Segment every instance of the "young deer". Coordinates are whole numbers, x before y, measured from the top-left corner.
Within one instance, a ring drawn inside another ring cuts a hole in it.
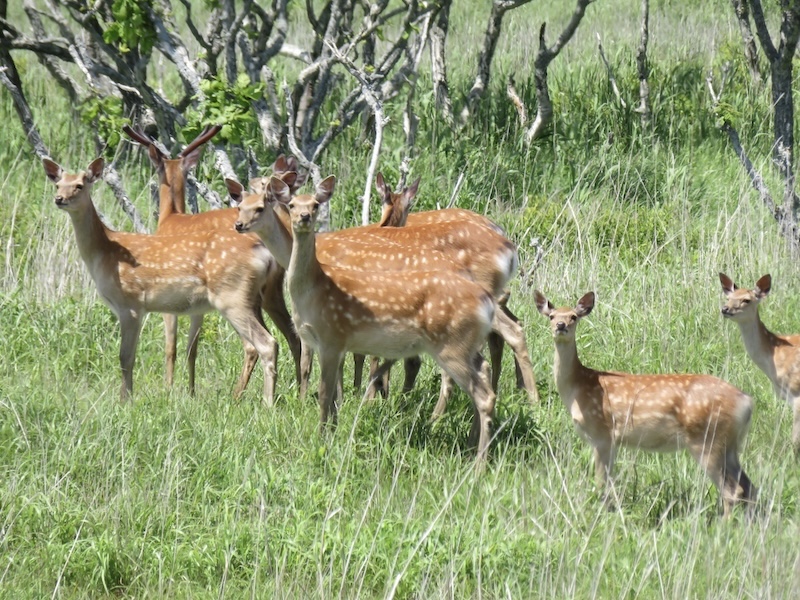
[[[190,170],[196,166],[204,144],[221,129],[219,125],[208,127],[174,159],[167,157],[149,136],[126,125],[122,131],[133,140],[147,148],[149,157],[159,176],[159,216],[156,235],[178,235],[188,232],[219,230],[229,231],[239,214],[235,207],[187,215],[185,201],[185,179]],[[271,261],[262,295],[262,307],[287,340],[294,359],[300,395],[304,395],[310,373],[302,368],[300,341],[293,329],[283,293],[284,269]],[[172,386],[176,347],[177,319],[175,315],[164,314],[166,338],[167,376],[168,384]],[[191,318],[188,353],[188,367],[191,393],[194,393],[195,369],[198,339],[203,320],[203,315],[196,315]],[[245,358],[241,374],[236,389],[238,394],[244,390],[255,366],[258,355],[255,349],[245,341]],[[281,173],[291,170],[292,164],[283,156],[272,166]],[[253,241],[259,240],[253,235]]]
[[[353,239],[348,235],[351,230],[321,234],[316,236],[316,254],[326,271],[329,265],[345,269],[386,272],[443,271],[471,277],[471,273],[437,250],[428,249],[421,253],[404,246],[371,237]],[[236,224],[237,231],[258,233],[282,265],[291,252],[292,244],[291,226],[283,220],[288,216],[282,208],[273,209],[275,200],[284,205],[290,201],[292,196],[286,183],[273,177],[269,180],[261,194],[242,195],[243,191],[241,184],[231,180],[226,180],[232,199],[239,205],[240,217]],[[444,413],[452,384],[445,371],[443,375],[440,396],[434,411],[434,419]],[[382,376],[391,364],[389,360],[373,376],[373,381]],[[492,327],[497,328],[496,319]]]
[[[495,395],[489,384],[486,364],[478,353],[491,329],[494,306],[493,298],[476,284],[456,274],[444,271],[420,271],[391,273],[364,271],[321,265],[317,257],[315,227],[319,206],[330,199],[336,181],[331,176],[319,184],[314,195],[294,196],[288,203],[294,238],[287,275],[295,325],[301,337],[319,352],[321,369],[319,396],[322,425],[336,418],[336,394],[341,364],[345,351],[400,358],[425,352],[431,354],[437,362],[473,400],[474,416],[470,440],[477,443],[479,462],[485,458],[489,440],[489,431],[494,410]]]
[[[122,376],[121,399],[125,399],[133,390],[133,370],[138,339],[144,316],[149,312],[198,315],[217,309],[232,324],[241,338],[255,347],[264,365],[264,403],[272,405],[278,345],[264,326],[260,310],[260,296],[272,259],[261,243],[228,231],[189,232],[174,236],[160,236],[111,231],[101,222],[90,196],[92,185],[101,178],[104,162],[99,157],[83,172],[69,175],[56,163],[48,159],[43,160],[46,175],[57,185],[56,206],[68,213],[72,221],[79,251],[97,287],[99,295],[119,319],[121,331],[120,361]]]
[[[593,310],[595,299],[593,292],[585,294],[574,308],[556,308],[538,291],[534,291],[538,311],[549,319],[555,346],[554,376],[559,395],[577,430],[593,446],[597,482],[603,489],[611,477],[617,446],[630,446],[650,451],[671,452],[686,448],[706,472],[720,492],[726,517],[736,501],[754,502],[756,490],[740,465],[738,454],[748,430],[754,403],[750,397],[726,382],[709,375],[644,375],[597,371],[584,366],[578,358],[575,336],[578,322]]]
[[[409,214],[412,202],[417,193],[419,180],[397,194],[386,185],[383,175],[379,172],[376,176],[376,186],[382,198],[383,212],[378,227],[404,227],[407,223],[411,226],[429,226],[433,235],[439,234],[436,226],[466,223],[482,226],[494,233],[486,235],[490,245],[459,245],[457,249],[458,254],[472,252],[500,256],[504,249],[511,244],[500,227],[484,216],[465,209],[452,208]],[[497,390],[501,370],[504,342],[508,343],[514,351],[517,382],[517,387],[527,391],[531,402],[538,403],[538,393],[523,329],[520,321],[507,307],[509,292],[504,288],[496,298],[498,305],[497,326],[488,337],[488,347],[491,360],[493,389]],[[480,256],[470,262],[479,282],[491,281],[493,266]],[[405,371],[404,392],[412,389],[420,367],[419,358],[405,359]],[[371,379],[375,381],[375,362],[373,361],[370,372]],[[496,244],[494,249],[491,245],[492,240]],[[358,364],[355,371],[358,376]]]
[[[771,278],[769,274],[762,276],[756,283],[752,290],[737,287],[727,275],[720,272],[719,276],[723,291],[727,299],[721,311],[723,316],[732,320],[739,326],[747,353],[753,361],[769,378],[778,397],[788,402],[793,410],[792,444],[795,458],[800,461],[800,334],[790,335],[778,335],[770,332],[760,319],[758,308],[760,301],[769,294],[771,287]]]

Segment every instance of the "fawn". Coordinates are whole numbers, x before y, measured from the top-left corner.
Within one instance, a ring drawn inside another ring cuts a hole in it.
[[[99,295],[119,319],[121,332],[120,361],[122,374],[121,399],[126,399],[133,389],[133,370],[138,340],[144,316],[149,312],[198,315],[217,309],[233,325],[240,337],[257,348],[264,370],[264,402],[269,406],[273,403],[277,350],[277,344],[265,328],[260,309],[260,294],[267,275],[271,257],[262,244],[228,231],[186,233],[175,236],[162,236],[111,231],[101,222],[90,196],[91,187],[102,175],[104,160],[98,157],[84,172],[69,174],[49,158],[42,160],[47,177],[57,186],[56,206],[70,214],[79,251],[97,287]]]
[[[168,157],[159,149],[154,140],[142,131],[126,125],[122,131],[134,141],[147,148],[149,159],[159,175],[159,214],[156,235],[178,235],[188,232],[219,230],[229,231],[236,219],[238,212],[236,208],[228,208],[187,215],[185,201],[185,183],[188,173],[197,164],[204,144],[222,128],[218,125],[208,127],[174,159]],[[285,337],[294,358],[300,396],[304,396],[310,372],[302,367],[300,341],[293,329],[283,293],[284,269],[272,261],[268,266],[267,277],[262,294],[262,307]],[[167,383],[172,386],[176,347],[177,318],[173,315],[164,314],[167,364]],[[191,319],[188,353],[189,389],[194,394],[195,368],[198,339],[203,320],[203,315],[193,315]],[[245,359],[236,389],[236,396],[246,388],[259,353],[244,339]],[[273,168],[279,175],[294,168],[295,164],[282,156],[273,164]],[[253,236],[253,241],[259,241],[257,237]]]
[[[795,458],[800,461],[800,334],[790,335],[778,335],[770,332],[760,319],[758,306],[761,300],[769,294],[771,287],[771,278],[769,274],[762,276],[756,283],[752,290],[737,287],[727,275],[720,273],[719,277],[726,300],[721,312],[724,317],[733,320],[739,327],[747,353],[753,361],[769,378],[778,397],[788,402],[793,410],[792,446]]]
[[[630,446],[650,451],[671,452],[686,449],[703,468],[720,492],[725,517],[729,515],[736,501],[755,502],[756,490],[740,465],[738,454],[747,434],[753,408],[753,399],[723,380],[707,375],[649,374],[645,375],[598,371],[584,366],[579,360],[576,344],[576,331],[579,321],[591,312],[595,303],[594,292],[583,295],[574,308],[555,308],[539,291],[535,291],[535,302],[540,313],[549,318],[555,345],[554,376],[559,395],[577,430],[593,446],[596,477],[599,487],[606,488],[612,476],[617,446]]]
[[[480,286],[452,272],[442,271],[375,272],[321,265],[317,257],[315,227],[319,206],[331,199],[336,179],[329,176],[318,185],[314,195],[279,195],[288,208],[294,236],[287,273],[294,323],[301,338],[319,352],[321,371],[319,398],[322,427],[330,420],[336,422],[336,400],[341,364],[345,351],[399,358],[426,352],[469,394],[473,402],[474,415],[470,441],[477,442],[479,463],[485,458],[489,442],[489,432],[496,398],[488,382],[488,367],[479,352],[490,330],[495,306],[492,297]],[[261,214],[273,208],[263,205],[252,208],[254,214]],[[273,178],[269,181],[284,189],[286,185]],[[247,228],[240,220],[236,229]]]

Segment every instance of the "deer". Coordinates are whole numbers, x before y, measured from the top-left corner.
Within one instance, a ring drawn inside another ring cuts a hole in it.
[[[485,227],[498,236],[487,236],[498,243],[496,248],[479,248],[461,245],[457,249],[458,253],[486,251],[494,255],[509,243],[502,228],[484,216],[468,210],[459,208],[449,208],[410,214],[411,207],[418,190],[419,179],[398,193],[394,192],[387,186],[382,173],[376,173],[376,187],[382,199],[382,214],[376,227],[403,227],[410,221],[411,226],[429,226],[435,236],[436,225],[468,222]],[[520,321],[507,306],[509,292],[504,288],[498,297],[498,327],[489,335],[488,345],[492,368],[493,386],[496,392],[499,381],[505,340],[514,349],[517,380],[517,387],[526,390],[532,403],[538,403],[538,392],[523,330]],[[420,367],[419,357],[404,360],[405,374],[403,391],[407,392],[412,389]],[[473,260],[471,264],[485,272],[492,269],[492,264]],[[373,360],[370,370],[371,381],[382,382],[375,377],[377,363]],[[360,365],[356,362],[356,382],[360,387]],[[486,275],[480,274],[480,279],[487,281]],[[380,385],[385,386],[388,382],[384,380]],[[388,372],[389,365],[382,369]]]
[[[316,250],[324,270],[328,265],[361,270],[386,271],[444,270],[475,279],[468,269],[437,250],[429,248],[421,253],[394,242],[368,237],[351,239],[350,230],[320,234],[316,237]],[[243,186],[234,180],[226,180],[232,201],[238,205],[240,215],[235,227],[238,232],[255,232],[261,237],[282,265],[290,256],[292,244],[291,224],[287,223],[288,213],[275,205],[286,206],[292,197],[291,189],[285,182],[273,177],[261,188],[262,193],[243,195]],[[432,418],[437,419],[444,413],[452,386],[452,382],[444,371],[440,393]],[[373,374],[370,385],[381,378],[392,363],[388,361]],[[485,290],[490,284],[484,281],[476,280]],[[492,328],[497,330],[496,313]],[[493,378],[493,389],[496,393],[496,383]]]
[[[99,158],[91,162],[85,171],[70,174],[50,158],[43,158],[45,174],[56,186],[55,205],[70,216],[79,252],[97,288],[98,294],[119,320],[121,336],[119,358],[122,376],[120,399],[126,401],[133,392],[133,373],[139,336],[144,317],[149,312],[198,315],[217,310],[231,323],[241,338],[254,347],[261,358],[264,375],[263,401],[268,407],[273,405],[277,352],[277,343],[265,327],[260,309],[260,293],[269,274],[272,258],[262,243],[229,231],[202,231],[170,236],[113,231],[102,223],[91,197],[91,188],[103,176],[104,160]]]
[[[237,217],[238,211],[234,207],[194,214],[187,214],[185,200],[185,180],[190,170],[196,166],[204,144],[216,135],[220,129],[220,125],[206,127],[192,142],[173,159],[164,154],[153,139],[142,131],[126,125],[122,131],[130,138],[147,149],[149,158],[159,176],[159,214],[156,235],[179,235],[187,232],[217,230],[230,230]],[[310,375],[310,364],[301,359],[300,341],[293,329],[283,293],[284,269],[271,261],[262,295],[262,307],[285,338],[293,355],[300,396],[304,397]],[[177,319],[174,315],[164,314],[166,344],[167,384],[172,386],[176,349]],[[193,315],[191,319],[188,350],[189,389],[193,396],[195,388],[195,367],[198,341],[203,319],[203,315]],[[258,352],[244,340],[245,358],[235,395],[241,394],[246,387],[256,363]],[[294,171],[297,166],[282,155],[272,166],[274,172],[281,174]]]
[[[593,447],[596,479],[601,490],[605,490],[607,502],[617,447],[628,446],[648,451],[673,452],[686,449],[705,471],[719,491],[722,500],[724,517],[728,517],[737,501],[753,505],[758,492],[740,465],[739,454],[748,431],[754,404],[752,398],[730,384],[714,376],[687,374],[633,374],[595,370],[582,364],[577,354],[576,331],[579,322],[593,311],[596,294],[590,292],[581,297],[574,307],[555,308],[538,289],[534,293],[537,310],[550,320],[550,328],[555,344],[554,376],[559,395],[578,432]]]
[[[788,335],[773,334],[764,324],[759,315],[759,304],[771,291],[771,276],[767,274],[759,278],[752,289],[738,288],[729,277],[723,273],[718,274],[726,300],[721,312],[724,318],[734,321],[739,327],[747,353],[755,364],[766,374],[772,384],[777,397],[788,402],[793,411],[792,443],[795,459],[800,461],[800,334]]]
[[[330,176],[317,185],[314,194],[290,195],[286,184],[273,176],[267,186],[278,190],[277,200],[287,206],[293,234],[287,276],[293,319],[300,337],[318,352],[321,372],[319,390],[320,428],[323,432],[329,423],[335,427],[341,363],[346,352],[401,358],[425,352],[470,396],[473,404],[473,422],[469,442],[477,445],[478,464],[486,459],[496,396],[489,383],[488,365],[479,353],[492,326],[495,305],[493,297],[476,283],[453,272],[437,270],[398,271],[390,273],[320,264],[315,228],[319,207],[332,197],[336,177]],[[240,206],[240,218],[236,226],[238,231],[250,230],[253,221],[243,221],[243,213],[262,223],[256,230],[266,243],[271,243],[276,256],[281,254],[277,244],[267,236],[267,223],[277,224],[277,220],[265,217],[274,208],[263,203],[257,205],[252,198],[265,198],[266,194],[248,196]],[[289,245],[285,236],[280,244]]]

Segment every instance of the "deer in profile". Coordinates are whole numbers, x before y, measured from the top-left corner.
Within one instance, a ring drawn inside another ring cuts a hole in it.
[[[198,315],[217,310],[231,323],[241,338],[254,347],[262,360],[264,372],[264,402],[269,406],[273,403],[277,352],[277,343],[265,328],[260,309],[260,296],[272,258],[261,243],[229,231],[188,232],[175,236],[138,234],[110,230],[101,222],[90,195],[92,187],[102,176],[104,161],[98,157],[84,172],[70,174],[50,159],[43,159],[44,171],[57,188],[55,203],[58,208],[67,212],[71,219],[78,248],[101,297],[119,319],[121,332],[120,363],[122,374],[121,399],[126,399],[133,391],[133,370],[139,336],[144,317],[149,312]]]
[[[592,312],[595,302],[594,292],[590,292],[583,296],[574,307],[555,308],[540,291],[534,291],[537,310],[550,319],[550,328],[555,344],[554,376],[560,397],[577,430],[593,447],[596,477],[601,490],[609,484],[618,446],[629,446],[647,451],[672,452],[687,449],[719,490],[725,516],[729,516],[735,503],[741,501],[752,504],[756,498],[756,489],[740,465],[739,454],[747,434],[753,409],[753,399],[723,380],[708,375],[650,374],[632,374],[594,370],[582,364],[577,354],[576,331],[579,321]]]
[[[762,276],[752,289],[738,288],[726,274],[718,273],[726,301],[721,311],[724,317],[735,322],[739,327],[747,353],[753,361],[768,377],[777,396],[788,402],[793,411],[792,443],[795,459],[800,461],[800,334],[790,335],[780,335],[772,333],[760,319],[759,304],[771,291],[771,278],[769,274]]]
[[[156,235],[178,235],[189,232],[220,230],[230,231],[238,215],[237,208],[228,208],[187,215],[185,200],[185,181],[190,170],[196,166],[204,144],[216,135],[222,126],[217,125],[208,127],[173,159],[163,153],[152,138],[143,132],[126,125],[122,130],[126,135],[146,148],[151,162],[159,176],[159,214]],[[294,359],[300,395],[304,395],[310,373],[308,368],[302,368],[300,341],[293,329],[283,293],[284,270],[274,260],[270,262],[262,295],[262,307],[287,340]],[[166,341],[167,383],[172,386],[176,347],[177,319],[175,315],[164,314]],[[188,349],[189,391],[194,395],[197,343],[203,320],[203,315],[193,315],[191,319]],[[258,358],[258,352],[244,339],[245,359],[236,389],[236,396],[244,391]],[[294,170],[288,159],[282,156],[272,166],[280,174]]]
[[[397,243],[369,236],[363,238],[354,238],[348,235],[351,230],[316,235],[316,253],[324,271],[333,266],[343,270],[386,272],[442,271],[473,279],[470,272],[436,249],[428,248],[418,251]],[[236,226],[238,232],[257,232],[281,264],[286,264],[291,254],[292,242],[291,224],[287,222],[288,213],[275,205],[286,206],[292,198],[290,187],[282,180],[273,177],[268,180],[260,194],[244,194],[242,185],[232,180],[226,180],[231,198],[238,206],[240,213]],[[433,417],[437,418],[444,412],[452,385],[452,381],[444,370],[440,394]],[[383,376],[393,361],[387,361],[372,376],[372,382]],[[388,295],[387,302],[397,302]],[[479,282],[484,289],[490,284]],[[494,320],[492,327],[497,327]]]
[[[382,174],[378,173],[376,177],[376,186],[382,199],[383,212],[377,227],[394,228],[408,226],[416,230],[428,233],[431,238],[426,244],[444,252],[457,263],[457,268],[467,268],[477,282],[489,286],[498,304],[494,327],[488,338],[488,345],[491,362],[493,388],[497,391],[501,370],[504,343],[508,343],[514,351],[518,387],[526,390],[532,403],[538,403],[538,393],[525,337],[520,321],[507,307],[509,295],[506,286],[508,279],[499,287],[497,272],[498,264],[502,269],[508,248],[513,246],[500,227],[484,216],[465,209],[451,208],[415,213],[409,212],[418,190],[419,180],[400,192],[393,192],[386,184]],[[404,361],[405,370],[404,393],[412,389],[420,367],[419,357],[413,357]],[[453,234],[462,224],[469,232],[469,242],[465,243],[460,231]],[[371,380],[381,382],[376,376],[376,365],[373,360],[370,372]],[[436,413],[442,414],[444,405],[438,407]],[[420,240],[414,240],[414,245],[419,248]],[[489,231],[482,233],[481,226]],[[358,363],[355,376],[359,375]],[[388,366],[380,370],[388,371]],[[513,256],[516,261],[516,248]]]
[[[317,186],[314,195],[297,195],[279,194],[279,201],[286,201],[293,233],[287,277],[295,326],[302,339],[319,353],[321,375],[319,394],[322,427],[331,420],[335,424],[338,382],[342,360],[346,351],[401,359],[424,352],[432,355],[436,361],[472,399],[474,415],[470,441],[477,444],[479,462],[485,458],[489,442],[489,432],[494,410],[495,395],[489,384],[488,367],[479,352],[490,330],[495,306],[492,297],[479,285],[454,273],[445,271],[370,271],[324,265],[318,260],[315,227],[319,206],[330,200],[336,180],[329,176]],[[257,220],[272,208],[264,205],[253,206],[248,201],[239,208],[247,211]],[[285,192],[286,185],[273,177],[269,182]],[[241,231],[250,228],[241,216],[236,228]],[[268,244],[263,228],[256,228]]]

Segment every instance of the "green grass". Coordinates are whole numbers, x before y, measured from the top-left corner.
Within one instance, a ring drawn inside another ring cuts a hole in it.
[[[441,422],[427,422],[438,392],[438,375],[427,360],[414,393],[363,403],[348,385],[337,431],[319,436],[317,404],[298,400],[290,353],[282,341],[277,406],[268,412],[260,404],[260,369],[240,402],[230,399],[242,356],[238,337],[219,317],[209,316],[198,353],[198,397],[187,396],[182,362],[172,391],[163,384],[163,333],[159,317],[148,318],[139,347],[133,403],[119,405],[118,325],[102,305],[74,246],[69,220],[52,206],[52,188],[25,143],[8,96],[0,96],[0,116],[8,125],[0,134],[0,395],[0,597],[384,597],[594,597],[789,598],[799,594],[800,471],[790,453],[790,409],[776,400],[766,378],[746,356],[738,330],[720,316],[719,270],[748,287],[764,272],[773,274],[773,292],[760,308],[765,322],[774,332],[800,332],[798,267],[753,192],[711,114],[703,78],[738,47],[728,5],[694,9],[689,2],[664,2],[653,6],[652,39],[654,131],[643,134],[636,114],[617,105],[596,52],[594,30],[599,30],[625,90],[634,95],[638,1],[593,2],[576,38],[553,65],[550,80],[556,111],[555,133],[526,150],[504,93],[504,78],[513,71],[529,107],[533,106],[532,84],[526,83],[536,46],[528,33],[546,18],[551,41],[567,15],[556,6],[531,4],[510,14],[489,93],[473,126],[454,131],[437,120],[424,75],[419,90],[420,135],[412,176],[422,176],[419,209],[447,201],[461,172],[466,176],[457,204],[492,215],[519,245],[525,279],[514,280],[511,306],[524,322],[542,402],[533,408],[513,385],[511,356],[506,354],[490,461],[485,473],[476,476],[466,442],[470,421],[467,398],[458,392]],[[639,372],[692,372],[717,374],[755,397],[756,410],[742,463],[760,491],[757,518],[719,520],[717,491],[688,456],[621,452],[617,464],[617,510],[607,513],[593,484],[590,447],[575,434],[552,383],[552,341],[530,298],[535,287],[558,304],[573,304],[585,291],[596,290],[599,304],[577,333],[580,356],[591,367]],[[94,156],[83,130],[32,58],[18,54],[32,104],[55,159],[71,169],[83,168]],[[736,109],[743,139],[770,185],[768,98],[765,90],[751,89],[738,62],[725,99]],[[340,180],[331,215],[336,226],[356,224],[369,148],[357,145],[355,131],[333,146],[323,162]],[[452,14],[453,98],[469,89],[476,35],[482,35],[486,14],[463,4]],[[141,211],[150,218],[148,185],[155,175],[145,159],[121,165],[129,193]],[[392,104],[382,167],[392,184],[402,155],[399,105]],[[129,228],[106,186],[97,185],[94,199],[111,223]],[[534,270],[535,245],[542,245],[542,260]]]

